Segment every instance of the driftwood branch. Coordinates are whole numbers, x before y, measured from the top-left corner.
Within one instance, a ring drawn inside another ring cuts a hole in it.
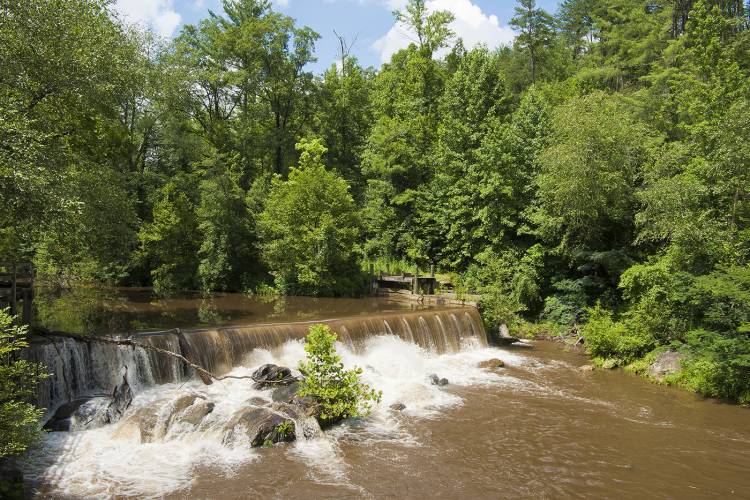
[[[142,343],[131,338],[119,339],[102,336],[87,336],[62,332],[42,330],[40,329],[35,332],[39,336],[52,340],[59,338],[69,338],[78,341],[88,343],[95,342],[113,345],[136,348],[140,348],[179,359],[194,370],[206,385],[212,384],[214,379],[218,381],[229,379],[252,379],[252,376],[243,376],[231,375],[217,376],[179,353]]]

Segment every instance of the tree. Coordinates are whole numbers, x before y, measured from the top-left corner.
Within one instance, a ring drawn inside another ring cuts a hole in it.
[[[518,0],[519,6],[515,7],[515,16],[511,19],[510,25],[520,32],[515,42],[520,47],[528,51],[531,70],[531,82],[535,83],[543,50],[551,45],[554,34],[554,21],[551,15],[544,10],[536,7],[536,0]]]
[[[316,114],[316,127],[328,150],[325,156],[325,163],[333,167],[350,183],[355,199],[360,199],[364,188],[360,165],[367,137],[372,126],[371,91],[373,75],[371,71],[362,69],[353,57],[343,56],[341,70],[335,64],[325,72],[319,86]]]
[[[436,51],[446,46],[455,33],[448,27],[455,17],[448,11],[437,11],[429,13],[427,9],[427,4],[425,0],[409,0],[404,10],[393,12],[397,22],[403,25],[416,36],[419,50],[421,54],[428,58],[432,57]]]
[[[420,190],[416,201],[417,233],[420,241],[427,242],[426,259],[450,269],[464,269],[469,261],[491,242],[495,228],[483,223],[488,209],[486,198],[493,169],[480,164],[479,152],[483,143],[498,122],[503,121],[510,112],[510,95],[501,74],[499,58],[484,48],[476,48],[466,54],[446,84],[439,106],[440,123],[437,133],[437,140],[430,159],[435,171],[433,179]]]
[[[39,421],[45,411],[28,402],[35,397],[37,384],[48,376],[42,371],[45,367],[17,358],[18,352],[29,345],[26,341],[27,328],[14,325],[14,318],[10,316],[8,310],[0,310],[0,458],[22,453],[39,438]]]
[[[159,293],[195,288],[198,261],[197,257],[199,237],[195,206],[185,192],[181,191],[174,182],[170,182],[162,188],[162,198],[153,206],[153,221],[142,225],[139,236],[144,256],[148,261],[155,290]]]
[[[297,394],[303,397],[312,396],[319,406],[316,415],[322,425],[331,424],[346,418],[363,417],[371,413],[372,405],[380,402],[381,392],[372,389],[361,381],[362,368],[346,370],[335,348],[336,335],[325,325],[314,325],[309,329],[304,348],[307,354],[307,360],[300,362],[299,369],[304,377]]]
[[[364,283],[356,262],[355,248],[360,232],[360,222],[347,182],[333,171],[326,169],[321,160],[327,150],[320,139],[301,140],[296,147],[301,152],[299,168],[292,168],[286,182],[279,177],[274,179],[263,211],[258,221],[262,241],[261,246],[263,260],[274,275],[277,286],[283,293],[313,295],[354,295],[362,292]]]
[[[198,229],[203,238],[198,251],[199,259],[198,272],[204,291],[229,290],[233,291],[244,290],[252,284],[259,273],[258,258],[255,249],[255,235],[251,217],[246,206],[246,193],[239,185],[240,172],[237,166],[237,156],[218,155],[206,166],[205,177],[199,184],[200,202],[197,209]]]

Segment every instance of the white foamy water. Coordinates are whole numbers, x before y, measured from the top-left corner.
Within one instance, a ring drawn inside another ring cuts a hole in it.
[[[157,497],[189,488],[196,468],[209,466],[230,477],[237,467],[263,459],[264,449],[253,449],[240,438],[228,443],[223,442],[224,427],[234,413],[247,405],[250,398],[259,397],[270,400],[271,390],[258,391],[252,388],[252,379],[228,379],[206,387],[197,381],[151,387],[137,394],[131,407],[120,422],[98,429],[78,432],[45,434],[41,447],[29,455],[26,467],[27,477],[43,485],[49,494],[72,497],[99,497],[124,496]],[[403,419],[438,419],[443,411],[464,403],[455,390],[457,386],[480,386],[501,385],[511,387],[521,382],[514,377],[478,368],[478,363],[489,358],[499,358],[511,366],[532,368],[530,358],[499,349],[482,347],[467,342],[458,353],[435,354],[394,336],[376,336],[368,339],[363,347],[355,353],[343,344],[336,345],[346,367],[361,366],[365,382],[382,392],[382,401],[368,418],[344,423],[313,440],[281,445],[290,459],[305,462],[314,480],[324,483],[346,484],[347,466],[339,451],[338,440],[349,439],[367,442],[387,441],[410,447],[422,445],[404,429]],[[243,365],[234,369],[230,375],[250,375],[260,364],[271,363],[295,368],[305,355],[302,341],[289,341],[273,351],[257,349],[247,356]],[[194,393],[202,400],[214,403],[214,409],[195,427],[189,424],[172,425],[166,424],[178,399]],[[140,431],[134,420],[147,413],[157,414],[154,435],[149,442],[142,442]],[[449,386],[440,387],[430,384],[430,374],[448,378]],[[395,412],[388,407],[395,403],[407,405],[403,412]],[[158,433],[162,427],[169,430]]]

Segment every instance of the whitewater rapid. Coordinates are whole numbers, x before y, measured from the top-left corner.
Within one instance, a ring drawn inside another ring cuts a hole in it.
[[[120,422],[97,429],[73,432],[51,432],[44,435],[41,445],[30,453],[25,462],[25,477],[41,487],[44,494],[69,497],[104,497],[119,496],[160,497],[189,489],[193,481],[196,469],[210,467],[230,478],[239,468],[263,459],[266,449],[254,449],[241,440],[228,443],[222,443],[222,430],[227,421],[253,397],[271,400],[271,390],[255,390],[250,379],[227,379],[207,386],[196,380],[149,387],[138,393],[127,413]],[[386,335],[369,338],[356,353],[341,342],[336,345],[346,367],[362,367],[364,381],[382,392],[382,400],[369,417],[345,423],[312,440],[301,439],[291,444],[280,444],[290,460],[302,461],[320,481],[346,482],[346,464],[339,454],[338,441],[354,437],[363,443],[385,441],[408,447],[422,446],[406,429],[403,419],[414,420],[440,418],[444,411],[464,404],[454,388],[462,386],[523,385],[523,381],[505,373],[478,368],[478,362],[497,357],[508,365],[519,367],[533,363],[533,359],[505,350],[481,346],[472,338],[463,339],[460,351],[453,353],[437,354],[394,336]],[[177,425],[153,442],[143,443],[127,417],[146,407],[165,416],[178,397],[192,393],[216,404],[214,410],[206,416],[199,428]],[[248,354],[241,365],[231,370],[230,375],[250,375],[260,364],[271,363],[296,368],[305,355],[302,341],[293,339],[272,350],[257,349]],[[431,384],[429,377],[432,373],[447,378],[451,384],[441,387]],[[403,403],[406,407],[401,413],[388,408],[395,403]]]

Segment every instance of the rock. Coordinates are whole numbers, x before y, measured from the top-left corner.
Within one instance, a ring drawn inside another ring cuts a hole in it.
[[[400,402],[396,403],[395,403],[389,406],[390,409],[392,409],[396,411],[403,411],[406,407],[406,405]]]
[[[156,409],[165,401],[158,401],[148,406],[139,408],[133,412],[129,413],[127,417],[121,421],[113,437],[125,439],[137,437],[141,443],[149,443],[154,441],[161,435],[158,428],[159,416]]]
[[[499,337],[495,339],[496,344],[502,346],[507,346],[511,345],[520,341],[521,340],[515,337]]]
[[[586,365],[585,365],[578,367],[578,370],[582,372],[593,372],[595,369],[596,368],[592,365],[588,364]]]
[[[449,383],[447,379],[438,377],[439,376],[435,374],[431,374],[430,376],[429,374],[429,379],[432,385],[444,386],[448,384]]]
[[[290,369],[286,367],[281,367],[274,364],[266,364],[256,369],[251,378],[255,381],[254,388],[261,389],[271,386],[286,385],[291,384],[297,380],[291,373]]]
[[[500,337],[509,338],[510,338],[509,327],[504,323],[500,325],[499,329]]]
[[[504,362],[502,360],[495,358],[493,358],[488,360],[480,362],[478,366],[478,367],[483,368],[491,369],[500,368],[505,366]]]
[[[266,406],[270,405],[270,401],[262,397],[256,396],[253,397],[244,403],[249,406]]]
[[[268,408],[251,407],[239,410],[225,426],[223,440],[225,444],[231,444],[241,437],[246,437],[252,447],[258,447],[280,442],[293,441],[296,437],[295,425],[293,420]]]
[[[314,397],[310,396],[305,396],[303,397],[296,395],[291,399],[290,404],[299,407],[306,416],[315,416],[318,412],[319,405],[317,401]]]
[[[44,429],[52,431],[63,432],[81,430],[86,429],[88,424],[92,428],[104,425],[103,421],[105,417],[104,413],[111,400],[107,397],[88,397],[86,398],[80,398],[64,404],[59,407],[54,414],[44,425]],[[101,417],[97,418],[97,413],[101,413]]]
[[[658,355],[655,361],[648,367],[648,374],[652,377],[659,381],[663,381],[665,377],[679,372],[682,368],[682,361],[688,357],[686,355],[675,351],[667,351]]]
[[[271,398],[273,402],[289,402],[293,399],[297,392],[299,388],[299,383],[295,381],[288,385],[284,385],[273,390]]]
[[[97,428],[119,421],[132,402],[133,395],[126,378],[123,376],[123,382],[114,388],[112,396],[99,396],[80,398],[61,405],[50,420],[44,424],[44,428],[51,431],[77,431]]]
[[[107,423],[115,423],[121,418],[132,402],[133,394],[131,389],[127,380],[127,370],[120,384],[114,388],[112,395],[112,400],[107,410]]]
[[[160,419],[156,435],[162,437],[166,436],[172,426],[178,422],[184,422],[196,425],[209,413],[213,411],[214,404],[205,401],[205,395],[194,393],[181,396],[171,402],[168,411],[169,413]],[[189,413],[187,420],[184,417]]]
[[[177,417],[176,421],[180,423],[185,423],[197,427],[207,415],[213,412],[215,405],[213,402],[201,401],[197,401],[187,408]]]
[[[290,418],[297,423],[297,426],[301,429],[303,437],[307,439],[312,439],[319,436],[322,432],[321,427],[314,414],[310,414],[307,409],[299,405],[286,403],[273,403],[273,409],[285,416]]]

